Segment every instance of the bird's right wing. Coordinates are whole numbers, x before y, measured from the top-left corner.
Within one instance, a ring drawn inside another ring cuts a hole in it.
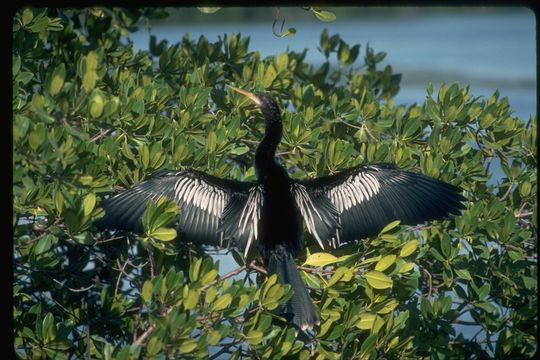
[[[142,232],[142,217],[149,199],[156,201],[163,196],[175,201],[180,207],[178,218],[178,230],[185,241],[199,244],[216,246],[223,248],[233,245],[248,252],[249,248],[257,239],[257,228],[262,202],[262,191],[259,185],[249,182],[240,182],[218,178],[201,172],[191,171],[167,171],[156,174],[151,178],[105,200],[101,205],[105,211],[105,216],[95,224],[101,228],[118,229],[137,232]]]
[[[433,178],[400,169],[390,164],[374,164],[351,168],[336,174],[307,181],[300,181],[293,185],[293,194],[309,231],[318,241],[322,248],[327,244],[336,247],[343,243],[378,234],[391,221],[400,220],[401,224],[415,225],[429,220],[442,219],[452,213],[457,213],[464,205],[460,203],[464,200],[460,190],[454,186]]]

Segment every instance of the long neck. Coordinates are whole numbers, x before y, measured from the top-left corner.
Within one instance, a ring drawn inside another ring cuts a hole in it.
[[[265,132],[264,136],[257,149],[255,159],[255,167],[257,171],[258,178],[261,179],[273,174],[279,166],[274,160],[275,153],[282,136],[282,125],[280,113],[274,114],[271,118],[267,118]]]

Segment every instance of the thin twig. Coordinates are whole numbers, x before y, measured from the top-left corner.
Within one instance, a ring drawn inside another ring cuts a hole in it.
[[[423,272],[427,275],[429,284],[429,288],[428,297],[430,300],[432,296],[432,276],[429,271],[425,268],[422,268]]]
[[[363,127],[351,124],[348,122],[339,117],[337,117],[337,121],[338,120],[348,126],[356,129],[361,130],[362,128]]]
[[[256,261],[254,260],[249,264],[249,268],[257,271],[266,275],[268,275],[268,274],[267,270],[260,266],[256,265]]]
[[[95,245],[98,245],[113,241],[124,238],[124,236],[116,236],[111,238],[102,240],[96,240]]]
[[[513,184],[510,184],[507,191],[506,192],[501,198],[502,202],[503,201],[506,199],[513,189]]]
[[[156,276],[155,270],[155,266],[153,254],[152,249],[150,244],[148,244],[147,249],[148,253],[148,257],[150,266],[150,271],[151,279],[154,279]]]
[[[89,290],[94,287],[94,284],[91,284],[90,286],[82,288],[77,289],[71,288],[67,286],[63,283],[56,279],[52,277],[51,278],[52,280],[61,286],[73,292],[84,292]]]
[[[134,331],[133,333],[132,342],[135,342],[137,338],[137,330],[139,326],[141,318],[142,312],[142,306],[139,306],[137,315],[135,317]]]
[[[100,133],[92,138],[91,140],[90,138],[90,142],[94,142],[103,137],[107,135],[111,130],[112,129],[105,129],[107,130],[100,129]]]
[[[530,217],[529,216],[533,215],[533,212],[532,211],[528,212],[518,213],[516,216],[515,214],[516,218]]]
[[[120,281],[123,273],[125,273],[125,269],[128,263],[127,259],[124,263],[124,264],[121,269],[120,273],[118,276],[115,288],[114,296],[116,297],[118,293],[118,290],[120,285]],[[117,258],[117,262],[119,266],[119,261]]]
[[[259,141],[247,139],[241,139],[241,141],[245,143],[258,145],[261,142]]]
[[[131,282],[135,281],[135,279],[131,275],[124,271],[124,267],[123,269],[120,265],[120,262],[117,258],[117,263],[118,267],[112,267],[112,269],[118,271],[122,274]]]
[[[150,336],[155,329],[157,325],[153,324],[149,326],[149,327],[146,331],[133,341],[133,344],[142,345],[144,344],[144,342],[148,336]],[[172,309],[173,308],[169,309],[172,310]]]
[[[335,271],[333,270],[326,270],[322,268],[316,268],[305,266],[298,266],[298,269],[306,272],[317,273],[321,274],[322,275],[333,275]]]
[[[224,280],[233,276],[237,275],[246,270],[247,266],[245,265],[242,266],[220,277],[220,280]],[[218,281],[219,280],[215,280],[210,283],[202,287],[204,288],[201,289],[205,290],[211,286],[215,285]]]

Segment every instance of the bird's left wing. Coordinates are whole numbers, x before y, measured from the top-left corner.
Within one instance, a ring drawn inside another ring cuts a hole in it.
[[[464,200],[460,190],[454,186],[433,178],[400,169],[390,164],[375,164],[351,168],[336,174],[307,181],[300,181],[294,186],[297,190],[293,192],[308,229],[315,237],[323,248],[325,243],[335,247],[342,243],[378,234],[391,221],[400,220],[401,224],[412,225],[435,219],[442,219],[450,214],[456,213],[464,206],[460,203]]]
[[[262,199],[260,186],[251,182],[244,182],[222,179],[197,171],[166,171],[157,174],[135,186],[105,200],[101,205],[105,211],[105,216],[96,223],[98,227],[138,232],[142,231],[142,224],[141,219],[149,199],[156,201],[163,196],[175,201],[180,207],[178,218],[178,230],[185,241],[200,244],[224,247],[235,245],[246,253],[257,238],[257,227]]]

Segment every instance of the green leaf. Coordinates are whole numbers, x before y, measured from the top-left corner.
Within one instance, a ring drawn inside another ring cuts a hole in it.
[[[232,295],[228,293],[226,293],[219,297],[218,298],[214,303],[212,307],[212,311],[219,311],[224,309],[228,307],[231,303],[232,299]]]
[[[275,61],[275,65],[278,72],[282,71],[286,69],[289,63],[289,59],[287,53],[282,53],[278,55]]]
[[[520,195],[523,197],[528,197],[531,192],[532,185],[531,184],[529,181],[523,181],[519,186]]]
[[[376,318],[376,314],[366,313],[361,313],[360,316],[359,320],[355,323],[355,326],[363,330],[369,330],[371,329]]]
[[[189,271],[189,277],[191,282],[195,282],[199,279],[200,271],[203,260],[202,258],[198,258],[194,260],[190,266]]]
[[[53,96],[59,93],[63,87],[66,75],[66,71],[65,66],[62,62],[61,64],[57,66],[54,70],[52,74],[52,78],[49,83],[48,89],[49,93]]]
[[[317,266],[319,267],[328,265],[334,263],[338,262],[340,260],[332,254],[319,252],[318,253],[314,253],[308,256],[306,260],[303,265],[304,266]]]
[[[163,241],[170,241],[176,238],[177,237],[177,233],[175,229],[173,228],[160,227],[151,233],[149,236],[157,239]]]
[[[215,132],[213,131],[211,131],[208,135],[207,139],[207,143],[208,151],[211,153],[215,151],[217,146],[217,137]]]
[[[203,285],[207,285],[213,282],[217,275],[218,271],[216,269],[212,269],[204,275],[201,280],[201,281]]]
[[[45,140],[46,136],[46,129],[44,124],[42,123],[38,123],[35,127],[30,133],[28,139],[29,144],[32,149],[32,150],[36,151],[39,147]]]
[[[378,335],[379,334],[375,333],[370,335],[363,341],[361,346],[360,347],[359,358],[364,359],[362,358],[366,358],[366,355],[372,352],[376,345],[376,342],[378,338]]]
[[[387,269],[389,267],[394,264],[396,259],[396,255],[391,254],[393,255],[388,255],[379,260],[375,266],[375,270],[379,271],[383,271]]]
[[[340,267],[338,268],[337,268],[332,276],[328,282],[329,287],[336,283],[341,281],[346,282],[350,281],[353,277],[353,273],[349,268],[345,267]]]
[[[385,234],[386,233],[398,226],[400,224],[400,220],[395,220],[386,225],[379,233],[379,235]]]
[[[442,236],[440,240],[441,246],[442,255],[447,259],[449,259],[450,258],[452,245],[451,242],[450,237],[446,236]]]
[[[189,289],[187,295],[188,296],[185,296],[183,304],[185,309],[187,310],[191,310],[195,308],[197,306],[199,299],[200,292],[192,289]]]
[[[268,88],[271,86],[277,75],[277,74],[273,65],[271,63],[267,68],[264,76],[263,83],[264,88]]]
[[[55,207],[58,213],[62,213],[64,202],[64,198],[60,190],[55,193],[54,202],[55,200]]]
[[[256,330],[250,330],[246,336],[246,339],[250,345],[256,345],[261,343],[262,342],[264,333],[262,331]]]
[[[42,334],[42,336],[46,343],[50,342],[55,339],[56,335],[56,327],[54,323],[54,318],[52,314],[53,313],[47,313],[47,314],[43,319],[41,328]]]
[[[407,262],[403,264],[399,270],[399,273],[406,273],[414,269],[414,263],[410,262]]]
[[[411,240],[404,244],[400,252],[400,254],[399,256],[403,258],[409,256],[415,252],[419,244],[419,241],[417,240]]]
[[[242,155],[247,153],[248,151],[249,153],[249,147],[244,145],[240,145],[242,146],[235,147],[229,151],[229,154],[236,155]]]
[[[89,101],[89,112],[92,118],[96,119],[100,117],[102,115],[104,107],[104,102],[103,98],[99,92],[95,92],[91,97]]]
[[[85,197],[83,201],[83,212],[84,216],[88,216],[91,214],[95,207],[96,201],[96,196],[92,193],[88,193]]]
[[[12,77],[16,77],[18,74],[20,70],[21,66],[21,57],[19,56],[15,56],[13,57],[12,72]]]
[[[98,78],[97,70],[98,66],[98,60],[99,58],[97,53],[91,50],[87,55],[87,56],[83,58],[83,65],[82,84],[84,89],[88,92],[95,88]]]
[[[141,162],[143,166],[144,169],[147,169],[149,165],[150,159],[150,153],[147,144],[143,144],[142,149],[141,147],[140,154]]]
[[[427,319],[433,318],[434,314],[434,310],[432,305],[430,301],[427,299],[421,296],[420,301],[420,309],[423,316]]]
[[[22,15],[21,20],[21,21],[24,27],[25,26],[27,25],[33,20],[34,16],[32,10],[29,8],[25,8]]]
[[[152,283],[150,280],[146,280],[143,285],[141,293],[143,300],[147,303],[149,303],[152,297],[152,293],[153,287]]]
[[[197,347],[197,340],[193,339],[188,339],[183,341],[179,348],[179,352],[182,353],[190,353],[194,351]]]
[[[331,22],[336,20],[336,16],[333,12],[322,10],[317,11],[312,8],[311,10],[316,17],[321,21],[326,22]]]
[[[457,276],[463,279],[471,281],[472,279],[472,278],[468,270],[466,269],[454,269],[455,272]]]
[[[373,270],[373,271],[366,272],[365,277],[367,281],[373,288],[378,289],[386,289],[392,287],[393,283],[392,279],[383,273],[379,271]]]
[[[286,37],[291,36],[295,34],[296,34],[296,29],[294,28],[290,28],[285,31],[286,32],[281,33],[280,37]]]
[[[149,356],[160,354],[158,353],[162,351],[163,344],[161,340],[156,336],[152,336],[154,337],[151,337],[146,346],[146,351],[147,355],[151,355]]]
[[[40,239],[38,241],[34,247],[32,252],[36,255],[39,255],[49,251],[52,245],[53,235],[48,234]]]
[[[207,340],[209,345],[214,346],[218,344],[222,338],[220,331],[214,330],[210,330],[208,333],[208,335]]]

